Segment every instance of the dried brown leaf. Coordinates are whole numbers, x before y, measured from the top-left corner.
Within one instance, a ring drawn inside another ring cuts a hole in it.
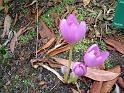
[[[37,63],[42,62],[48,62],[48,59],[38,58],[36,59],[32,59],[30,60],[32,67],[36,69],[37,68],[39,67],[39,64]]]
[[[47,35],[49,38],[50,39],[53,37],[55,37],[54,33],[49,30],[51,29],[48,28],[43,20],[40,20],[40,22],[43,28],[47,33]]]
[[[61,58],[52,57],[54,60],[60,64],[67,66],[69,61],[65,59]]]
[[[106,43],[111,46],[112,46],[118,51],[123,54],[124,54],[124,44],[120,42],[110,38],[106,39],[104,39],[105,43]]]
[[[83,0],[84,6],[87,6],[90,2],[92,0]]]
[[[89,93],[100,93],[100,91],[102,87],[103,81],[95,81],[92,86],[90,90],[89,89]]]
[[[57,64],[50,62],[48,62],[50,66],[50,67],[55,68],[61,68],[63,66],[61,64]]]
[[[49,56],[53,56],[62,52],[66,51],[70,49],[70,45],[64,45],[66,46],[62,46],[58,48],[54,48],[48,51],[47,53]]]
[[[116,82],[119,77],[117,77],[112,80],[104,82],[103,83],[101,90],[101,92],[99,93],[107,93],[111,91],[109,90],[111,90],[113,86]],[[114,73],[120,73],[121,71],[121,70],[120,66],[115,66],[117,67],[114,67],[108,70],[109,71],[113,72]]]
[[[44,51],[50,47],[54,44],[56,40],[54,36],[53,38],[52,38],[42,47],[38,49],[37,53],[40,53]]]
[[[119,77],[117,83],[118,83],[120,87],[124,89],[124,79],[121,77]]]
[[[16,35],[15,33],[15,35],[12,39],[10,43],[10,49],[13,54],[15,46],[15,45],[17,41],[17,39],[20,35],[26,31],[26,27],[24,27],[20,29],[17,33]]]
[[[106,46],[108,50],[115,50],[115,48],[109,45]]]
[[[88,66],[87,71],[87,72],[85,76],[97,81],[108,81],[116,78],[120,73],[115,73],[108,71],[96,69],[90,68]]]
[[[8,15],[6,15],[4,22],[4,28],[2,36],[3,38],[6,34],[8,37],[10,27],[11,25],[11,17]]]

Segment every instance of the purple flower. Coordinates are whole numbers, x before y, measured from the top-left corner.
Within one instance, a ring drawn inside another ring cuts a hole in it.
[[[84,56],[84,61],[86,66],[93,67],[98,66],[104,63],[104,62],[108,57],[109,56],[109,52],[105,51],[101,52],[98,46],[98,44],[92,44],[94,45],[90,46]]]
[[[73,44],[77,42],[82,39],[86,32],[86,25],[85,21],[81,21],[83,22],[79,23],[75,15],[74,14],[70,14],[67,19],[62,19],[60,23],[60,28],[61,34],[66,42],[71,43],[69,44]]]
[[[72,64],[72,71],[75,75],[80,76],[84,75],[85,73],[86,75],[87,70],[85,65],[81,62],[76,62]]]

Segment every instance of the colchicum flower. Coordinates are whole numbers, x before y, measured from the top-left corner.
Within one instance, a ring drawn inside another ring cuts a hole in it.
[[[86,66],[81,62],[76,62],[72,64],[72,71],[75,75],[80,76],[85,75],[87,71]]]
[[[60,28],[61,34],[66,42],[71,43],[69,44],[73,44],[77,42],[83,38],[86,32],[86,25],[85,21],[81,21],[81,23],[79,23],[75,15],[74,14],[70,14],[67,19],[62,19],[60,22]]]
[[[105,51],[103,51],[101,52],[98,46],[98,44],[92,44],[94,45],[90,46],[84,56],[84,61],[86,66],[93,67],[98,66],[103,64],[104,62],[108,57],[109,56],[109,52]]]

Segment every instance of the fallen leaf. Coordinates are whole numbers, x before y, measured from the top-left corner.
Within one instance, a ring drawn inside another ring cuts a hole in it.
[[[41,62],[48,62],[48,59],[40,58],[36,58],[38,59],[32,59],[30,60],[32,67],[36,69],[37,68],[39,67],[38,63]]]
[[[48,63],[50,67],[55,68],[61,68],[62,64],[56,62],[52,60],[45,58],[47,59],[43,58],[38,58],[40,59],[36,58],[38,59],[32,59],[30,60],[32,67],[36,69],[37,68],[39,67],[39,63]]]
[[[121,77],[119,77],[117,83],[118,83],[120,87],[124,89],[124,79]]]
[[[66,46],[62,46],[58,48],[54,48],[48,51],[47,53],[49,56],[53,56],[62,52],[66,51],[70,49],[70,45],[64,45]]]
[[[91,68],[87,67],[87,73],[84,75],[87,77],[97,81],[108,81],[116,78],[120,73],[115,73],[108,71],[96,69]]]
[[[87,6],[90,2],[92,0],[83,0],[84,6]]]
[[[100,91],[102,87],[103,81],[94,81],[94,82],[90,90],[89,89],[89,93],[100,93]]]
[[[69,61],[65,59],[61,58],[52,57],[55,61],[63,65],[68,66],[68,63]]]
[[[122,35],[118,37],[119,41],[123,43],[124,45],[124,35]]]
[[[101,92],[99,93],[106,93],[110,92],[113,86],[116,82],[118,78],[117,76],[116,78],[115,78],[112,80],[104,82],[103,83],[101,90]],[[108,70],[109,71],[116,73],[120,73],[121,71],[121,70],[120,66],[115,66],[117,67],[114,67]]]
[[[4,28],[2,36],[4,38],[5,35],[9,36],[7,35],[9,35],[9,31],[11,24],[11,17],[8,15],[6,15],[4,22]]]
[[[12,39],[10,43],[10,49],[13,54],[15,46],[15,45],[17,41],[17,39],[20,35],[26,31],[26,27],[22,27],[24,28],[20,28],[20,29],[15,35]]]
[[[44,21],[40,19],[40,22],[43,28],[47,33],[47,35],[49,38],[50,39],[53,37],[55,37],[54,33],[50,31],[50,30],[46,25]]]
[[[52,38],[42,47],[38,49],[39,50],[35,52],[40,53],[44,51],[50,47],[54,44],[56,40],[54,36],[53,38]]]
[[[115,50],[115,48],[107,44],[106,47],[108,50]]]
[[[105,43],[106,43],[111,46],[112,46],[118,51],[123,54],[124,54],[124,44],[120,42],[110,38],[106,39],[104,39]]]
[[[51,62],[48,62],[50,66],[50,67],[55,68],[61,68],[63,66],[60,64],[55,64]]]

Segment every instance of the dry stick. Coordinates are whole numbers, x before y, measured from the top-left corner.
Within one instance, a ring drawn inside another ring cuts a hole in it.
[[[38,56],[37,57],[38,52],[37,54],[38,46],[38,0],[36,2],[36,8],[37,12],[36,19],[37,27],[36,25],[37,30],[37,34],[36,47],[36,59]]]
[[[43,64],[39,64],[39,65],[48,70],[55,74],[63,83],[64,81],[63,79],[62,76],[60,76],[60,74],[53,69],[48,66]]]

